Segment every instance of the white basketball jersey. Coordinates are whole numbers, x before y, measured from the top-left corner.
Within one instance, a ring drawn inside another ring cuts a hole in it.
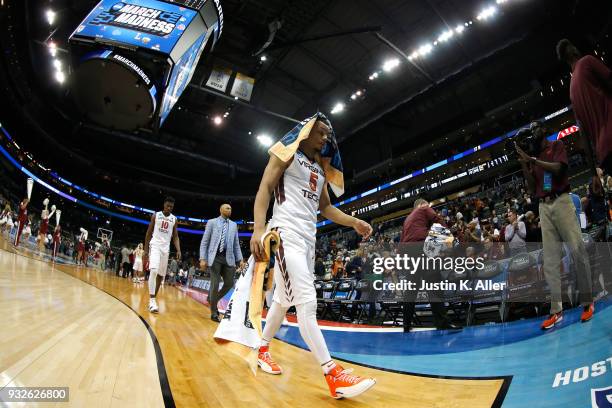
[[[168,252],[169,250],[173,232],[176,221],[176,217],[171,214],[167,217],[161,211],[155,213],[155,224],[152,238],[150,242],[150,246],[153,247],[153,246],[159,249],[164,252]]]
[[[292,162],[281,177],[274,191],[275,200],[272,219],[270,223],[270,228],[282,227],[290,230],[310,240],[315,240],[317,215],[321,195],[325,182],[324,171],[318,163],[310,161],[299,149],[294,156]]]

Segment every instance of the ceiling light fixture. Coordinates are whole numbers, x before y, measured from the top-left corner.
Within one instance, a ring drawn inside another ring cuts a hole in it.
[[[53,42],[49,42],[48,44],[48,48],[50,53],[52,57],[55,57],[57,53],[57,45]]]
[[[218,126],[219,125],[223,122],[223,119],[219,116],[215,116],[213,120],[213,123]]]
[[[427,43],[419,47],[418,52],[418,53],[420,56],[424,56],[428,54],[432,51],[433,47],[432,44]]]
[[[257,136],[257,138],[258,142],[265,147],[267,147],[271,146],[273,142],[271,138],[271,137],[266,134],[261,134]]]
[[[438,42],[445,42],[452,38],[454,34],[453,30],[448,30],[444,32],[437,38]]]
[[[335,104],[331,111],[331,114],[335,114],[339,113],[343,111],[345,107],[344,103],[340,102],[339,102]]]
[[[485,20],[491,17],[497,12],[497,8],[494,6],[489,6],[481,11],[478,15],[476,20]]]
[[[54,21],[55,23],[56,13],[51,9],[47,9],[47,10],[45,14],[47,20],[49,24],[49,25],[53,25]]]
[[[64,73],[60,71],[57,71],[55,74],[55,78],[60,84],[65,82],[65,80],[66,78]]]
[[[400,63],[399,59],[395,58],[385,61],[384,63],[382,67],[382,68],[385,72],[389,72],[391,71],[400,65]]]

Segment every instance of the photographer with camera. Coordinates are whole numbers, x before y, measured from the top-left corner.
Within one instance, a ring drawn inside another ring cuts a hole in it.
[[[562,307],[560,269],[563,242],[567,245],[577,269],[576,273],[580,302],[584,309],[581,318],[582,323],[590,320],[594,312],[590,264],[582,238],[573,203],[568,194],[570,189],[567,171],[567,152],[562,141],[549,142],[546,137],[546,129],[538,122],[534,122],[527,131],[523,130],[518,133],[514,144],[529,190],[539,198],[539,210],[543,242],[543,271],[551,292],[551,303],[550,316],[540,325],[543,330],[549,329],[562,320]]]

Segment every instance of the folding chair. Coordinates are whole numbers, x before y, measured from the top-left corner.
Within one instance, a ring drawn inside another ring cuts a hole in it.
[[[354,290],[351,303],[350,320],[359,323],[363,322],[362,321],[363,314],[367,305],[368,309],[373,308],[373,310],[369,310],[370,317],[376,314],[376,304],[369,301],[370,289],[370,281],[368,280],[362,279],[355,284]],[[357,315],[355,319],[355,314]]]
[[[338,282],[334,281],[327,281],[322,284],[321,294],[322,292],[322,297],[318,300],[317,304],[318,308],[317,312],[320,319],[324,319],[328,312],[330,307],[334,302],[333,298]]]
[[[329,312],[333,319],[333,320],[340,321],[343,317],[343,316],[349,312],[349,307],[352,303],[351,297],[352,297],[354,291],[355,281],[351,279],[342,279],[338,284],[335,292],[333,296],[334,301],[329,308]]]
[[[486,313],[497,312],[502,323],[505,319],[504,312],[505,303],[503,293],[500,299],[492,299],[493,292],[488,297],[486,293],[481,293],[474,290],[476,285],[479,280],[484,280],[491,279],[504,273],[504,268],[501,267],[501,263],[497,261],[490,261],[485,263],[484,269],[476,270],[471,277],[469,285],[471,289],[469,296],[468,305],[465,318],[465,326],[471,326],[477,319],[477,315]],[[505,281],[505,275],[501,279]]]

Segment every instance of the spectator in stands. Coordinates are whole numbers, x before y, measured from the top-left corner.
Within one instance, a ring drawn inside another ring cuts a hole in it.
[[[503,258],[505,253],[503,245],[494,241],[491,236],[484,239],[483,250],[483,257],[487,260],[498,260]],[[466,257],[469,255],[466,249]]]
[[[570,67],[572,74],[570,86],[570,98],[576,118],[580,125],[582,131],[588,136],[595,148],[598,163],[608,174],[612,174],[612,71],[599,59],[591,55],[583,56],[577,48],[567,39],[562,39],[557,45],[557,55],[560,60],[566,62]]]
[[[457,212],[454,218],[456,220],[450,229],[453,234],[460,242],[464,242],[464,231],[466,227],[464,222],[463,219],[463,215],[461,212]]]
[[[363,250],[357,250],[356,254],[350,261],[347,266],[347,273],[348,277],[354,278],[358,280],[362,279],[363,273],[364,259],[363,254]]]
[[[134,275],[133,271],[133,267],[135,262],[135,257],[134,252],[136,248],[135,248],[132,250],[131,251],[128,247],[129,253],[129,266],[127,276],[124,277],[129,278],[131,277],[133,280]]]
[[[527,234],[526,227],[524,222],[518,219],[518,214],[516,209],[511,209],[508,214],[509,221],[509,225],[505,228],[505,241],[508,242],[511,256],[521,252],[523,252],[526,250],[526,238]]]
[[[121,250],[121,272],[120,276],[124,278],[128,276],[127,275],[129,271],[130,266],[129,262],[129,258],[130,252],[126,245],[123,245],[122,249]],[[119,273],[117,273],[118,275],[119,277]]]
[[[421,257],[423,245],[421,243],[425,241],[431,227],[435,223],[439,223],[445,226],[444,221],[441,216],[434,211],[426,200],[419,198],[414,202],[414,208],[404,221],[402,234],[400,242],[406,244],[405,249],[411,257]],[[435,326],[439,329],[457,329],[460,328],[449,321],[444,304],[440,298],[440,293],[430,290],[429,295],[430,303]],[[416,290],[410,290],[404,300],[403,305],[404,332],[410,331],[415,308]],[[417,271],[412,276],[413,281],[417,280],[419,288],[421,280],[440,281],[440,271]]]
[[[493,225],[494,228],[499,230],[501,227],[501,219],[497,214],[496,210],[492,210],[491,215],[491,221]]]
[[[587,198],[588,198],[588,202],[587,207],[583,209],[590,224],[600,224],[606,222],[609,217],[605,193],[600,178],[596,174],[589,186]]]
[[[342,276],[343,270],[343,262],[342,257],[341,255],[337,255],[335,260],[332,265],[332,277],[335,278],[339,278]]]
[[[590,265],[578,223],[574,215],[575,209],[568,194],[570,190],[567,168],[567,155],[564,143],[560,140],[549,142],[546,137],[548,131],[539,123],[535,122],[532,126],[532,132],[539,148],[538,157],[531,157],[515,144],[522,170],[530,190],[539,198],[539,211],[543,240],[543,269],[551,294],[550,316],[542,324],[542,329],[550,329],[562,319],[561,285],[559,264],[561,260],[562,252],[561,241],[566,244],[577,268],[576,274],[580,301],[584,308],[581,318],[583,322],[591,319],[594,311]]]
[[[481,224],[483,229],[482,232],[482,239],[483,241],[488,238],[492,241],[498,241],[499,237],[499,230],[492,225],[489,219],[484,219]]]
[[[474,219],[470,221],[464,234],[464,238],[465,242],[470,243],[480,243],[482,240],[481,230],[477,228],[478,226],[478,219]]]
[[[581,198],[576,194],[572,192],[568,192],[571,199],[575,209],[576,216],[578,220],[579,226],[581,223],[581,219],[580,217],[584,210],[589,200],[585,197]]]
[[[608,196],[610,196],[612,192],[612,175],[603,175],[603,170],[600,168],[598,168],[598,172],[602,172],[601,173],[600,177],[602,177],[602,183],[606,192]]]
[[[326,273],[325,268],[325,266],[323,262],[323,260],[320,256],[316,258],[315,265],[315,275],[317,279],[322,279],[324,278]]]
[[[190,286],[193,279],[196,273],[196,263],[195,259],[194,259],[190,266],[188,270],[187,276],[184,282],[184,285]]]
[[[524,221],[526,229],[526,242],[542,242],[542,234],[540,226],[539,219],[535,215],[533,211],[529,211],[525,214]]]
[[[169,265],[168,270],[171,274],[170,276],[174,276],[178,274],[179,270],[179,266],[178,261],[176,258],[177,257],[172,257],[172,258]]]

